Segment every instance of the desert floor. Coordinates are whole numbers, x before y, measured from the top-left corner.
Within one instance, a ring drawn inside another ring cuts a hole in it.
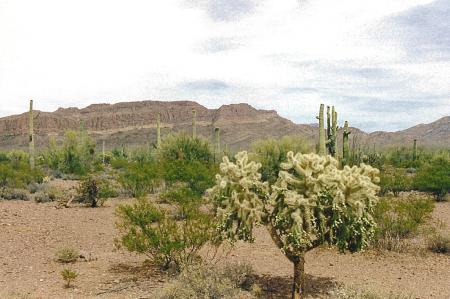
[[[40,204],[30,201],[0,201],[0,299],[19,298],[152,298],[172,278],[144,261],[145,257],[114,249],[114,239],[116,235],[114,209],[118,204],[132,200],[115,199],[107,201],[105,207],[91,208],[77,206],[59,209],[55,203]],[[307,288],[309,298],[332,298],[334,288],[338,285],[360,289],[381,291],[388,293],[411,295],[411,298],[450,298],[450,256],[422,250],[402,253],[368,251],[354,254],[339,254],[335,249],[319,248],[308,253],[306,258]],[[264,298],[286,298],[289,294],[292,270],[291,264],[273,244],[269,236],[263,228],[258,228],[255,244],[238,243],[229,253],[219,252],[218,256],[219,262],[244,261],[251,263],[259,276],[259,283],[264,291]],[[67,266],[55,261],[55,252],[63,246],[72,246],[80,250],[85,259],[69,266],[80,273],[72,288],[65,288],[60,273]],[[432,221],[442,221],[446,230],[450,230],[450,202],[436,204]]]

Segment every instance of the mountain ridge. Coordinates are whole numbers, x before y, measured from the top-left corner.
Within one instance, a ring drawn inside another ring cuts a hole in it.
[[[214,128],[218,126],[221,130],[222,142],[234,150],[245,149],[255,140],[269,137],[276,138],[286,135],[299,135],[314,143],[317,138],[318,130],[315,124],[297,124],[288,119],[282,117],[274,110],[257,109],[247,103],[231,104],[223,105],[216,109],[209,109],[194,101],[136,101],[111,104],[105,103],[92,104],[83,108],[71,107],[58,109],[52,112],[34,110],[36,142],[38,147],[46,146],[51,135],[60,140],[65,130],[79,130],[81,121],[86,130],[99,144],[105,139],[108,148],[124,145],[137,146],[155,142],[156,136],[156,113],[161,112],[162,134],[183,131],[190,132],[192,123],[192,110],[196,110],[197,118],[197,130],[198,134],[212,141]],[[357,128],[349,128],[352,132],[351,136],[359,143],[369,145],[374,144],[381,147],[410,144],[413,139],[417,139],[420,145],[428,147],[450,147],[450,116],[446,116],[428,124],[419,124],[407,129],[394,132],[376,131],[371,133],[367,133]],[[27,148],[28,112],[0,118],[0,149]]]

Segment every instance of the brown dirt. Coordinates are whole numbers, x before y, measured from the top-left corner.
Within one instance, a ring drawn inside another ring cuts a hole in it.
[[[155,294],[170,278],[150,265],[144,263],[145,257],[115,250],[113,240],[117,233],[114,226],[115,219],[114,208],[125,200],[110,200],[105,207],[92,209],[83,207],[57,208],[55,203],[38,204],[33,202],[11,201],[0,201],[0,299],[19,298],[154,298]],[[431,253],[386,253],[380,254],[372,251],[354,254],[340,254],[334,249],[320,248],[307,253],[306,271],[308,280],[307,287],[310,298],[332,298],[332,290],[337,284],[346,286],[386,293],[390,292],[410,295],[414,298],[450,298],[450,256]],[[263,287],[267,298],[285,298],[289,292],[290,276],[292,272],[292,266],[273,244],[265,230],[261,228],[256,231],[256,244],[239,243],[226,259],[228,261],[246,261],[252,264],[259,276],[259,282]],[[80,250],[87,260],[67,265],[55,261],[55,252],[63,246],[72,246]],[[446,230],[450,230],[450,203],[438,203],[433,216],[447,224]],[[74,269],[80,273],[72,288],[65,288],[59,272],[67,266]]]

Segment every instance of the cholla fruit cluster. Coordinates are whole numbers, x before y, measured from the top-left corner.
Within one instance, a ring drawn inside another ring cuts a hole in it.
[[[325,242],[336,245],[342,250],[348,249],[354,251],[364,248],[373,234],[375,224],[371,215],[373,207],[377,200],[379,170],[367,165],[339,168],[339,162],[331,156],[322,156],[315,154],[288,153],[286,162],[282,164],[278,179],[273,185],[261,181],[260,164],[249,160],[247,152],[238,152],[235,158],[236,162],[232,162],[225,156],[220,166],[221,174],[216,176],[217,183],[208,193],[211,200],[216,202],[218,214],[221,219],[221,229],[228,238],[251,240],[253,225],[262,224],[267,225],[273,238],[277,240],[277,245],[286,253],[293,254],[303,252]]]

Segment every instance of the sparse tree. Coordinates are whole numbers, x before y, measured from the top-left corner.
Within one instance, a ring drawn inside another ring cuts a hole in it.
[[[220,167],[221,174],[216,176],[216,185],[208,191],[208,198],[215,203],[217,214],[221,220],[219,228],[224,238],[235,240],[253,241],[253,228],[257,225],[265,225],[274,242],[294,265],[294,278],[291,298],[300,299],[304,291],[304,265],[306,252],[324,243],[337,246],[341,251],[348,250],[352,252],[363,249],[374,235],[375,224],[372,216],[374,204],[379,200],[376,195],[379,171],[366,164],[338,169],[339,162],[333,157],[289,152],[278,174],[278,180],[272,184],[262,181],[260,172],[261,164],[249,160],[247,152],[239,152],[235,157],[235,163],[224,157]]]

